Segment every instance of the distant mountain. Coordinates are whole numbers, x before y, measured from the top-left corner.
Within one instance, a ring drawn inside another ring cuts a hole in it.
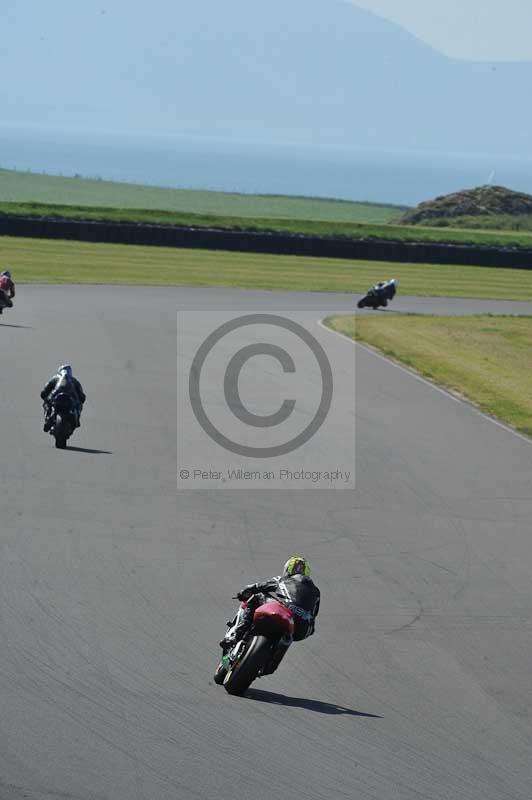
[[[3,121],[107,129],[151,130],[212,136],[388,148],[431,149],[449,152],[532,154],[532,62],[495,64],[458,61],[444,57],[396,25],[341,0],[155,0],[149,3],[132,3],[127,0],[107,0],[101,13],[85,8],[59,15],[61,4],[36,4],[31,16],[14,6],[4,24],[0,68],[9,78],[0,90]]]

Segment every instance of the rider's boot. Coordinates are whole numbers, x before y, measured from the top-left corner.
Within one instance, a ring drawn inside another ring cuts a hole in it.
[[[236,642],[243,638],[251,626],[253,615],[252,609],[246,606],[240,608],[235,618],[234,622],[220,642],[224,654],[233,647]]]

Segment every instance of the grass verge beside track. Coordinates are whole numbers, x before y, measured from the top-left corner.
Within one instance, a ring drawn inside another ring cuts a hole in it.
[[[390,264],[385,262],[347,261],[341,259],[292,256],[259,255],[252,253],[231,253],[215,250],[190,250],[173,248],[63,241],[52,239],[28,239],[5,236],[0,238],[0,267],[10,266],[18,283],[61,283],[134,284],[158,286],[220,286],[256,289],[282,289],[300,291],[343,292],[362,292],[378,280],[391,277],[398,278],[402,294],[438,297],[475,297],[505,300],[532,300],[532,271],[428,264]]]
[[[413,369],[420,374],[444,387],[465,397],[486,412],[508,423],[522,433],[532,437],[532,317],[502,317],[487,315],[468,317],[437,317],[410,315],[387,314],[371,318],[336,317],[326,322],[333,329],[353,337],[357,340],[373,346],[386,355]]]
[[[391,277],[398,278],[402,294],[424,296],[473,297],[488,299],[532,300],[532,271],[448,265],[398,264],[291,256],[281,256],[184,249],[8,237],[0,237],[0,267],[11,267],[16,282],[43,283],[167,285],[231,287],[309,291],[362,292],[379,280]]]

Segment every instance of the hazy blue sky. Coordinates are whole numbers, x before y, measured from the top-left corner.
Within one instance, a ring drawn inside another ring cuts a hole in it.
[[[358,0],[272,0],[46,0],[3,2],[0,74],[10,77],[0,84],[0,124],[31,125],[82,130],[147,132],[218,139],[310,143],[314,145],[403,149],[433,149],[441,152],[527,154],[532,153],[532,47],[528,42],[532,9],[523,13],[524,0]],[[447,51],[462,42],[462,55],[497,59],[519,55],[514,40],[531,49],[528,62],[499,64],[452,59],[426,44],[427,39]],[[429,32],[447,42],[445,47],[429,37]],[[382,16],[387,8],[394,20]]]
[[[532,60],[532,0],[349,0],[356,5],[374,12],[403,26],[442,52],[452,57],[479,60]]]

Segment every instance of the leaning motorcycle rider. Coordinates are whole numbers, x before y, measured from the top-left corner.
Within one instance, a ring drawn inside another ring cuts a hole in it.
[[[12,308],[13,304],[12,300],[15,296],[15,286],[9,270],[4,270],[0,275],[0,314],[2,314],[4,307]]]
[[[393,278],[386,281],[380,281],[373,287],[376,292],[382,292],[386,295],[387,294],[385,290],[389,290],[390,298],[395,294],[397,286],[397,281]]]
[[[66,394],[72,398],[76,419],[76,427],[80,427],[80,417],[86,398],[86,396],[80,383],[73,375],[71,366],[66,364],[59,367],[57,372],[47,383],[41,392],[40,396],[43,401],[43,406],[45,414],[45,420],[43,430],[48,433],[52,425],[52,419],[53,401],[58,394],[62,393]]]
[[[224,654],[248,633],[252,625],[254,610],[272,597],[278,602],[286,606],[292,611],[294,620],[294,641],[299,641],[313,635],[315,628],[315,620],[318,614],[320,603],[320,591],[310,577],[310,563],[301,556],[293,556],[284,565],[283,574],[260,583],[250,584],[237,594],[237,598],[243,602],[225,636],[220,643]],[[289,641],[277,654],[276,662],[269,671],[273,672],[277,667],[284,656],[291,642]]]

